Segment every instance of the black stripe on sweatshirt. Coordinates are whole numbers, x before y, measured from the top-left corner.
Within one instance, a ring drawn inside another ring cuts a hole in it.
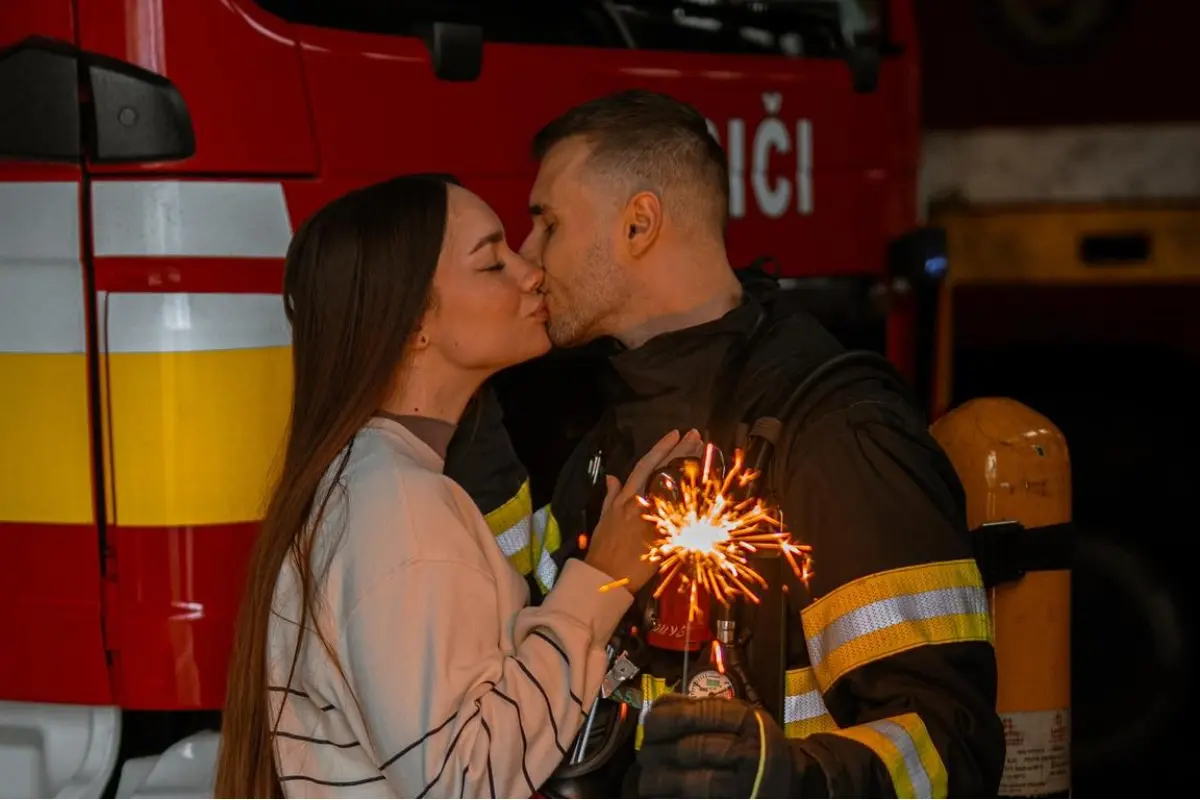
[[[419,738],[402,749],[383,763],[378,769],[382,772],[396,761],[424,742],[428,738],[444,729],[457,718],[458,710],[456,710],[442,723],[436,727],[426,732]],[[483,684],[494,688],[495,684],[493,681],[484,681]]]
[[[527,737],[523,725],[520,708],[516,701],[509,697],[499,690],[493,687],[492,692],[512,706],[516,712],[517,716],[518,726],[521,737],[522,745],[522,762],[521,760],[522,771],[530,790],[531,795],[537,792],[537,791],[528,772],[526,763],[527,755]]]
[[[493,740],[490,728],[485,719],[481,719],[481,725],[488,738],[488,745],[486,757],[487,759],[487,771],[490,794],[492,800],[496,799],[496,793],[493,770],[490,756],[490,752]]]
[[[463,733],[472,721],[479,716],[481,710],[478,704],[473,714],[464,723],[456,734],[450,746],[444,756],[443,762],[437,774],[417,796],[417,800],[425,797],[433,786],[440,780],[458,744]]]
[[[289,687],[273,686],[267,686],[268,691],[282,693],[301,698],[312,700],[311,696],[306,692]],[[318,707],[321,712],[327,712],[336,709],[332,703],[327,705]]]
[[[314,744],[331,746],[336,748],[345,749],[361,746],[357,740],[346,743],[339,743],[324,739],[301,735],[284,731],[274,731],[275,736]]]
[[[568,667],[568,676],[570,672],[570,660],[565,652],[558,643],[539,630],[535,629],[529,632],[548,643],[552,648],[558,652]],[[575,695],[568,685],[568,693],[570,697],[576,704],[579,708],[581,713],[586,714],[582,701],[579,697]]]
[[[459,715],[457,710],[441,724],[425,733],[418,739],[405,747],[384,762],[379,768],[381,772],[385,770],[396,761],[403,756],[417,747],[430,737],[447,727]]]
[[[361,779],[340,781],[324,780],[301,774],[283,776],[279,778],[279,782],[303,781],[325,786],[338,787],[350,787],[368,784],[385,780],[385,776],[381,775]]]
[[[554,714],[554,709],[546,692],[540,683],[529,669],[523,664],[519,658],[513,658],[522,671],[538,690],[544,699],[547,709],[548,715],[554,738],[555,743],[561,755],[565,756],[567,751],[560,743],[559,738],[559,733]]]

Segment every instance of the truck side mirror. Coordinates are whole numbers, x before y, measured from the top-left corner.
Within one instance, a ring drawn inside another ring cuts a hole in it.
[[[481,73],[483,54],[483,33],[482,26],[447,22],[434,22],[424,29],[422,37],[429,51],[435,76],[440,80],[451,82],[470,82],[476,80]]]
[[[0,158],[54,162],[78,162],[80,155],[80,113],[77,80],[77,51],[72,45],[38,37],[22,41],[0,52]]]
[[[91,91],[91,117],[89,121],[92,133],[91,161],[101,164],[181,160],[194,155],[196,146],[193,127],[187,107],[180,92],[167,78],[135,65],[92,53],[81,53]]]

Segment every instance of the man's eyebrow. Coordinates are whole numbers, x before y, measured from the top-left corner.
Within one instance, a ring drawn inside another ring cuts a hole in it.
[[[473,247],[468,255],[472,255],[484,247],[490,244],[498,244],[504,240],[504,231],[496,230],[482,237]]]

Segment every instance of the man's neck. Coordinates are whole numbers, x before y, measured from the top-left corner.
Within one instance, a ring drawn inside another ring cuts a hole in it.
[[[679,298],[680,302],[671,303],[665,311],[660,306],[641,316],[640,320],[623,328],[613,335],[628,348],[632,349],[640,347],[652,338],[667,333],[694,327],[719,319],[738,306],[742,298],[742,286],[730,269],[727,280],[713,281],[707,291],[693,291]]]

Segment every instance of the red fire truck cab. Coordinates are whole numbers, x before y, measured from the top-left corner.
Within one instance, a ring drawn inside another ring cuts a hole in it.
[[[289,330],[280,300],[282,259],[294,227],[319,206],[349,188],[405,172],[449,171],[494,205],[515,242],[528,230],[526,199],[534,170],[526,148],[538,127],[573,104],[620,88],[640,87],[668,92],[701,108],[729,156],[732,221],[728,245],[735,264],[771,256],[784,279],[849,340],[884,350],[913,372],[912,303],[894,302],[945,265],[926,239],[915,238],[918,141],[917,55],[910,0],[813,0],[747,3],[700,0],[555,3],[254,0],[7,0],[0,8],[0,642],[0,773],[16,796],[204,796],[209,791],[233,625],[245,564],[285,429],[290,385]]]

